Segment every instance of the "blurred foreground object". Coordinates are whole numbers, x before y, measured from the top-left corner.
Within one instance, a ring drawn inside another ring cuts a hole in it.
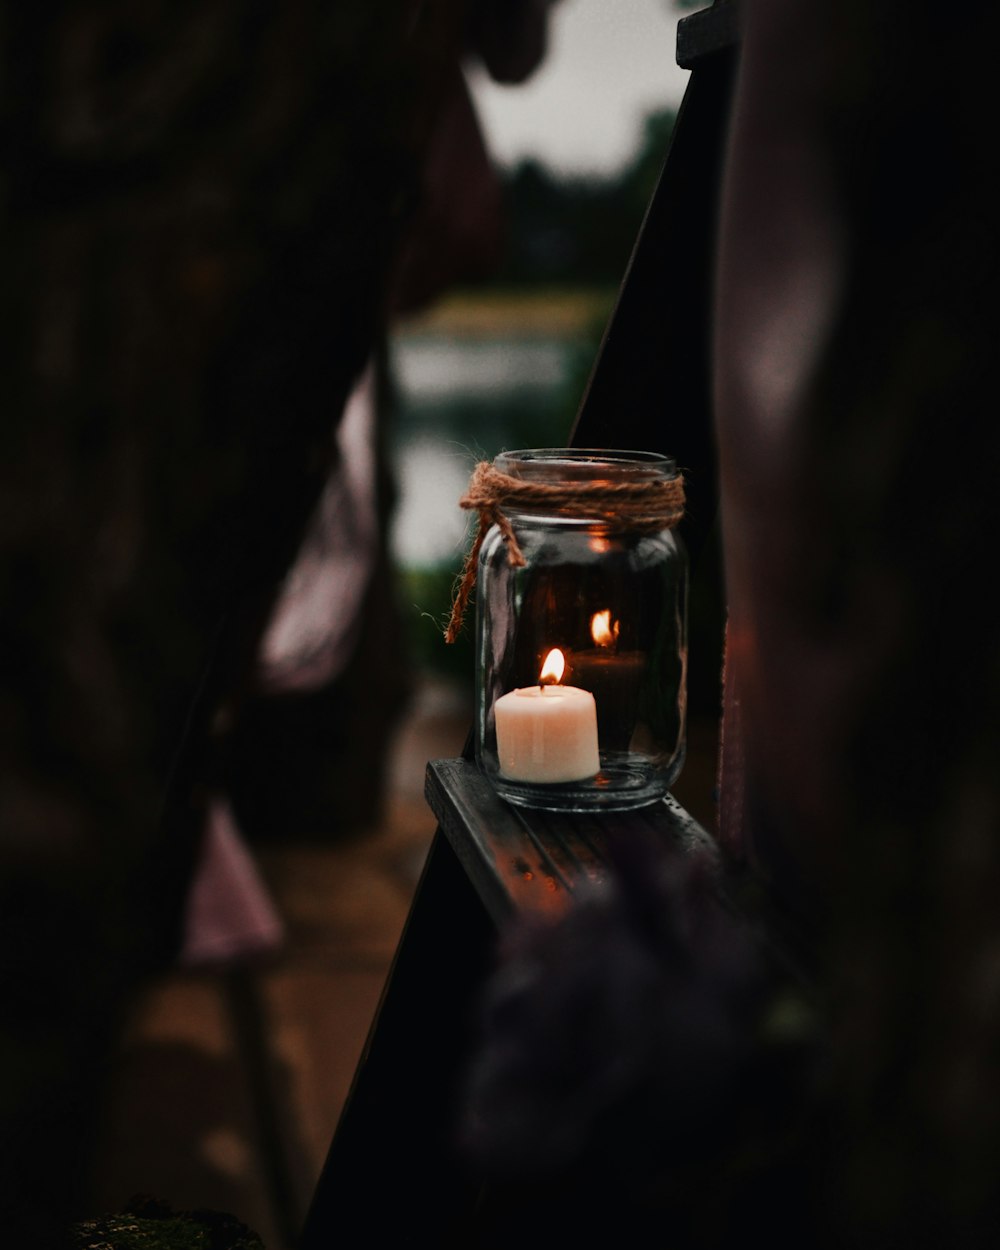
[[[208,804],[220,781],[214,747],[219,709],[239,706],[278,592],[338,456],[335,432],[349,396],[382,336],[402,241],[417,211],[427,150],[447,81],[464,45],[464,5],[402,0],[387,6],[223,3],[136,11],[99,1],[34,9],[5,5],[0,51],[3,63],[0,354],[6,402],[0,461],[0,576],[3,588],[2,793],[0,800],[0,947],[3,966],[0,1196],[6,1242],[51,1247],[86,1195],[86,1163],[114,1045],[137,985],[176,956]]]
[[[833,1012],[835,1147],[816,1196],[831,1244],[989,1246],[1000,1236],[1000,1126],[998,952],[1000,948],[1000,787],[996,765],[1000,716],[1000,631],[983,604],[1000,514],[994,477],[1000,457],[1000,426],[986,412],[996,387],[1000,185],[991,96],[1000,19],[994,6],[975,4],[955,21],[924,6],[768,0],[748,6],[722,210],[716,324],[717,423],[729,616],[722,823],[814,932]]]

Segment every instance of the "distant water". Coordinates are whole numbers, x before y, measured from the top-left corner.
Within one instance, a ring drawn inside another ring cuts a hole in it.
[[[457,506],[476,462],[516,446],[561,444],[568,432],[565,421],[556,427],[546,417],[575,376],[579,345],[562,337],[464,339],[424,334],[398,337],[391,346],[390,361],[402,404],[392,449],[399,499],[391,537],[393,553],[403,567],[424,568],[445,565],[459,567],[471,518]]]
[[[495,396],[499,392],[514,393],[525,390],[544,390],[558,387],[568,382],[570,362],[565,341],[506,338],[495,341],[465,340],[423,335],[398,339],[393,350],[394,365],[398,383],[413,405],[422,406],[446,398]]]

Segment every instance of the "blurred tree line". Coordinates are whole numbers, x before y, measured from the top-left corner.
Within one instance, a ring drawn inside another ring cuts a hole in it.
[[[614,176],[561,176],[537,160],[524,160],[503,176],[507,218],[507,242],[503,261],[491,279],[494,285],[616,285],[620,282],[665,158],[676,117],[674,109],[661,109],[646,116],[634,159]]]

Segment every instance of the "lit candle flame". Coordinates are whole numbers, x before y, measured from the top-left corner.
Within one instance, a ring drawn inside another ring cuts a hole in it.
[[[550,684],[557,684],[561,681],[565,668],[565,658],[561,649],[555,648],[550,650],[546,656],[541,669],[539,680],[539,685]]]
[[[609,609],[594,614],[591,620],[591,634],[594,641],[598,646],[611,648],[617,641],[619,633],[620,624],[617,620],[612,623],[611,618],[611,610]]]

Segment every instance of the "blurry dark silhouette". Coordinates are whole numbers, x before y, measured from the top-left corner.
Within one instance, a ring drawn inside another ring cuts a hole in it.
[[[542,53],[546,4],[523,3],[509,31],[457,0],[396,0],[390,5],[228,3],[126,7],[100,1],[4,7],[0,36],[2,157],[0,359],[5,395],[0,474],[4,668],[0,816],[0,947],[2,951],[0,1208],[7,1243],[51,1247],[84,1198],[86,1160],[116,1039],[137,985],[178,956],[188,896],[213,795],[232,787],[236,809],[247,762],[224,744],[258,696],[260,646],[286,577],[339,460],[338,422],[379,349],[426,202],[429,163],[455,105],[456,73],[472,34],[492,58],[514,31],[536,50],[500,72],[518,75]],[[407,681],[392,615],[381,527],[392,498],[376,448],[375,529],[359,639],[387,646],[363,678],[366,721],[349,675],[357,655],[348,645],[334,713],[322,713],[324,749],[370,749],[371,773],[337,795],[346,820],[351,793],[377,790],[381,752]],[[422,298],[472,263],[444,248],[409,298]]]
[[[999,956],[1000,792],[996,765],[1000,702],[998,630],[983,598],[996,562],[998,425],[990,416],[998,330],[1000,186],[992,93],[1000,19],[994,6],[975,4],[958,21],[922,5],[770,1],[749,6],[722,215],[717,303],[717,409],[729,621],[724,739],[736,749],[723,768],[723,821],[782,897],[812,928],[823,962],[836,1076],[829,1159],[821,1184],[832,1244],[993,1247],[1000,1236]]]
[[[512,6],[491,0],[467,0],[460,35],[437,67],[436,104],[425,133],[412,208],[388,277],[383,333],[373,341],[369,368],[349,400],[340,436],[343,449],[338,473],[329,479],[297,563],[290,573],[266,635],[256,683],[226,716],[222,741],[225,780],[243,829],[252,840],[283,838],[293,826],[298,837],[319,840],[372,827],[383,811],[387,739],[411,691],[412,658],[398,615],[387,533],[396,492],[387,455],[395,400],[384,335],[398,319],[423,309],[456,284],[483,282],[497,271],[510,228],[500,182],[463,73],[464,61],[479,59],[494,79],[512,86],[534,73],[546,51],[548,14],[555,0],[521,0]],[[353,598],[337,592],[354,583]]]
[[[476,1219],[477,1245],[495,1250],[514,1244],[538,1249],[571,1239],[591,1244],[651,1245],[731,1246],[735,1221],[759,1225],[780,1208],[783,1226],[807,1232],[808,1193],[802,1189],[815,1155],[800,1131],[819,1119],[809,1100],[827,1060],[816,1020],[798,988],[738,919],[718,905],[712,865],[701,857],[617,830],[608,841],[613,872],[604,889],[586,894],[558,924],[546,916],[522,917],[500,937],[498,966],[480,1002],[481,1045],[469,1067],[458,1130],[459,1156],[473,1178],[489,1180]]]

